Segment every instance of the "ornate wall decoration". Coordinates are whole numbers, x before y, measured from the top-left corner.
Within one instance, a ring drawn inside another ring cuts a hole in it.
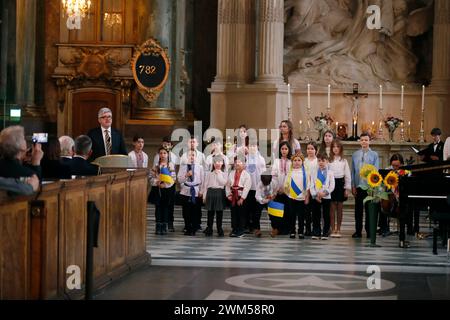
[[[132,61],[132,72],[140,93],[147,102],[152,102],[156,100],[167,82],[170,69],[170,62],[168,56],[167,49],[163,49],[155,39],[151,38],[137,48]]]

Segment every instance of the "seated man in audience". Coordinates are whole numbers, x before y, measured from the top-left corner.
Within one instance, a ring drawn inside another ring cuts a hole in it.
[[[13,178],[6,178],[0,177],[0,190],[6,191],[10,194],[17,195],[31,195],[39,189],[39,178],[35,175],[27,178],[23,181]]]
[[[92,142],[89,136],[83,135],[77,137],[75,141],[75,155],[72,160],[71,170],[71,174],[77,176],[94,176],[98,174],[98,166],[92,164],[87,161],[92,153]]]
[[[71,165],[71,162],[74,155],[74,149],[75,143],[73,139],[71,137],[67,136],[61,136],[59,139],[61,150],[61,154],[60,158],[62,163],[65,164]]]
[[[30,177],[34,175],[41,176],[41,169],[40,165],[43,153],[40,143],[33,144],[32,149],[28,150],[25,138],[24,128],[20,126],[13,126],[4,129],[0,134],[0,177],[11,178]],[[24,161],[27,156],[27,150],[30,163],[24,165]]]

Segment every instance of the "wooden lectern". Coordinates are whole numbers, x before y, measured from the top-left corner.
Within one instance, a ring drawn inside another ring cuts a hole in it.
[[[99,174],[110,173],[114,172],[121,171],[131,168],[135,169],[133,165],[129,156],[121,155],[111,155],[107,156],[103,156],[96,159],[91,163],[99,166]]]

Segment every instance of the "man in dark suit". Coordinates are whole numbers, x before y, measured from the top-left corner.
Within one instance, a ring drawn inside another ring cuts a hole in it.
[[[76,138],[75,143],[75,155],[72,159],[71,164],[71,175],[80,176],[93,176],[98,174],[98,167],[88,162],[87,159],[91,156],[92,152],[91,147],[92,149],[92,142],[89,136],[82,135]]]
[[[92,139],[92,154],[89,160],[92,161],[102,156],[109,155],[119,154],[124,155],[128,155],[127,151],[122,134],[117,130],[111,127],[112,123],[112,111],[108,108],[101,108],[98,113],[98,119],[100,127],[91,130],[86,134]]]
[[[440,129],[438,128],[433,128],[431,132],[431,134],[433,138],[433,143],[429,144],[427,148],[420,151],[419,154],[421,156],[421,160],[425,162],[428,162],[443,161],[443,157],[444,143],[440,138],[442,133]]]

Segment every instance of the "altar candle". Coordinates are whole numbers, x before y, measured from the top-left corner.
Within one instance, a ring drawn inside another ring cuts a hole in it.
[[[309,119],[307,122],[308,130],[311,128]]]
[[[381,84],[379,87],[380,88],[379,97],[379,106],[381,112],[383,109],[383,100],[382,96],[383,92],[383,88]]]
[[[336,122],[336,132],[338,132],[338,122]]]
[[[401,88],[401,106],[400,110],[403,111],[404,109],[404,85],[402,85]]]
[[[423,85],[422,88],[422,111],[424,110],[425,106],[425,85]]]
[[[382,121],[380,121],[379,124],[379,130],[383,129],[382,128]]]
[[[411,123],[412,122],[408,121],[408,139],[410,139],[411,129]]]
[[[376,122],[372,121],[372,129],[374,127],[375,123]]]
[[[308,89],[307,89],[308,91],[307,95],[308,93],[308,103],[307,105],[309,110],[311,108],[310,99],[310,84],[307,85]]]

